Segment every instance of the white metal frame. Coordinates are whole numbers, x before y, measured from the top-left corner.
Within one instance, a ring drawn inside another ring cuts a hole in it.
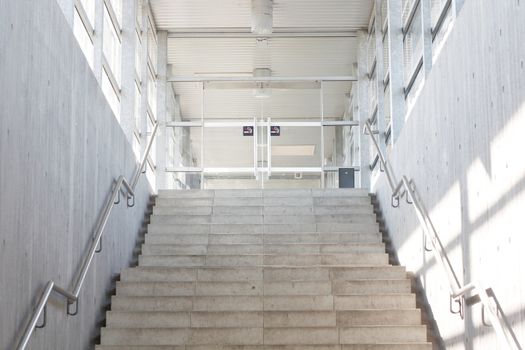
[[[201,120],[189,121],[176,121],[166,123],[166,127],[172,128],[183,127],[201,127],[201,167],[192,166],[184,167],[166,167],[165,172],[196,173],[201,173],[201,186],[204,182],[204,174],[253,174],[256,179],[261,174],[265,174],[269,177],[274,173],[317,173],[321,174],[321,186],[324,187],[324,173],[337,171],[340,167],[332,166],[325,166],[324,153],[324,126],[358,126],[360,122],[351,120],[343,120],[333,121],[324,119],[324,81],[355,81],[354,77],[296,77],[292,78],[280,77],[214,77],[209,80],[201,78],[172,78],[167,81],[194,81],[202,83],[201,108]],[[273,122],[271,118],[264,118],[264,102],[261,101],[260,118],[255,117],[251,120],[206,120],[205,101],[205,83],[211,81],[309,81],[320,82],[320,119],[315,121],[305,120]],[[321,164],[317,167],[272,167],[272,141],[271,126],[300,127],[319,127],[321,139]],[[244,126],[252,126],[254,130],[253,141],[253,167],[207,167],[204,161],[205,137],[204,128],[226,128],[237,127],[241,128]],[[266,167],[259,167],[259,130],[261,126],[266,128],[266,141],[267,163]],[[361,167],[352,167],[359,171]]]

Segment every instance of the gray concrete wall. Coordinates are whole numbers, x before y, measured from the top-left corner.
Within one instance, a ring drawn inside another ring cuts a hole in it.
[[[135,168],[135,159],[131,147],[111,111],[85,59],[56,0],[26,0],[8,1],[0,0],[0,289],[0,349],[12,349],[15,336],[24,325],[45,283],[50,279],[67,288],[71,288],[83,254],[89,244],[96,219],[115,179],[121,174],[130,178]],[[139,182],[135,207],[128,209],[124,203],[115,208],[103,239],[104,251],[96,256],[81,293],[79,316],[66,317],[64,299],[53,296],[48,309],[47,327],[35,333],[30,344],[30,349],[93,349],[93,340],[99,331],[99,324],[109,297],[113,277],[132,260],[132,253],[150,193],[149,186],[143,176]]]
[[[525,260],[523,253],[525,242],[524,218],[525,208],[525,163],[523,155],[525,147],[525,47],[522,43],[525,36],[525,3],[521,1],[502,1],[480,0],[466,1],[453,30],[436,62],[419,98],[410,114],[390,156],[391,165],[399,178],[403,173],[413,178],[428,209],[461,282],[480,280],[493,289],[512,324],[521,344],[525,347]],[[438,268],[432,254],[424,251],[422,245],[422,234],[412,208],[404,202],[398,210],[390,206],[390,190],[383,174],[376,185],[376,191],[401,263],[417,274],[423,285],[447,349],[497,349],[494,329],[482,326],[480,304],[468,309],[464,320],[449,312],[449,298],[445,275]]]

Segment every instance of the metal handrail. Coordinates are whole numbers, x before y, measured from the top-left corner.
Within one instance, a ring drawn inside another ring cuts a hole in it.
[[[500,342],[502,349],[517,350],[522,349],[505,315],[499,308],[495,308],[490,301],[490,296],[485,287],[478,281],[468,283],[462,286],[457,277],[451,263],[441,242],[438,234],[426,209],[420,199],[413,181],[408,179],[407,176],[402,176],[402,180],[397,182],[394,174],[380,148],[373,131],[370,122],[366,120],[363,132],[370,135],[382,166],[382,171],[386,174],[387,180],[392,191],[391,203],[393,207],[398,207],[400,200],[405,196],[407,202],[413,205],[415,212],[424,232],[425,240],[430,240],[432,244],[435,258],[439,266],[443,269],[447,276],[449,286],[451,302],[451,312],[463,315],[466,295],[471,292],[476,292],[482,305],[482,312],[483,324],[487,324],[485,321],[485,313],[487,313],[491,324],[494,328]],[[452,307],[452,301],[455,301],[459,306],[459,310],[454,311]]]
[[[39,299],[38,304],[24,330],[16,348],[18,350],[24,350],[26,347],[35,328],[43,328],[46,324],[46,315],[47,303],[53,291],[61,295],[67,299],[67,315],[76,315],[78,311],[78,304],[80,292],[95,254],[101,251],[101,239],[113,208],[116,204],[120,203],[120,195],[121,191],[126,195],[128,208],[134,206],[134,191],[144,167],[157,132],[159,123],[156,122],[149,141],[141,161],[138,166],[132,178],[131,185],[123,175],[119,176],[114,186],[101,214],[97,222],[92,241],[89,249],[82,263],[79,275],[75,282],[71,292],[55,284],[54,280],[50,280],[47,284]],[[42,326],[36,325],[44,312],[44,318]],[[70,312],[70,306],[76,303],[75,312]]]

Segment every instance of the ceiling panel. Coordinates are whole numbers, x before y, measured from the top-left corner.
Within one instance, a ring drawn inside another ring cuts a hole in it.
[[[150,0],[152,10],[158,28],[163,30],[174,29],[225,28],[251,28],[251,0]],[[373,0],[274,0],[274,28],[340,28],[348,30],[355,30],[367,27],[369,18],[373,5]]]
[[[357,38],[274,38],[268,39],[268,56],[262,63],[256,52],[256,40],[252,38],[169,38],[168,43],[168,63],[172,65],[172,74],[178,76],[211,75],[251,75],[254,68],[270,68],[273,76],[328,76],[351,75],[353,64],[356,60]]]
[[[251,26],[251,0],[150,0],[152,10],[157,27],[162,30],[188,28],[188,29],[201,28],[245,28]]]
[[[303,28],[342,28],[352,30],[356,30],[367,27],[373,5],[373,0],[274,0],[274,27]]]
[[[321,98],[319,89],[297,90],[270,89],[271,96],[267,98],[256,98],[252,89],[237,90],[233,89],[205,89],[204,94],[204,100],[205,118],[210,119],[251,119],[262,115],[274,119],[297,119],[301,120],[312,119],[321,119]],[[202,114],[202,85],[198,83],[176,83],[175,88],[184,120],[200,119]],[[326,83],[323,95],[324,116],[328,119],[337,119],[343,116],[346,103],[345,95],[350,91],[351,83]]]

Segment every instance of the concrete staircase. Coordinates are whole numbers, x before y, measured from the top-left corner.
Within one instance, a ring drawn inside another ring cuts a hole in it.
[[[160,191],[139,260],[139,267],[123,270],[101,337],[97,350],[263,350],[296,350],[300,349],[337,350],[432,350],[425,327],[421,322],[421,315],[404,268],[389,265],[369,195],[363,190],[201,190],[197,191]]]

